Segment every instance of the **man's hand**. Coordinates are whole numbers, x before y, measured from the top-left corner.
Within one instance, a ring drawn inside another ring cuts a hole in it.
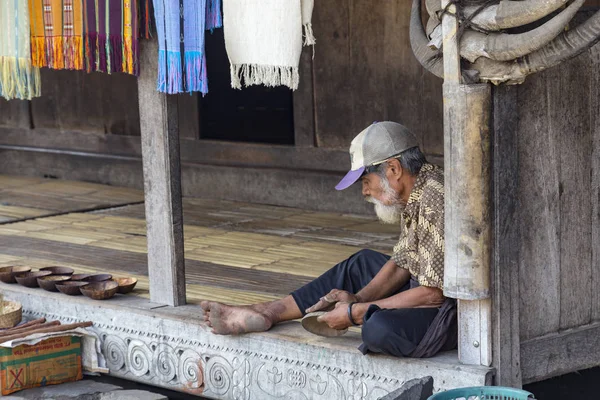
[[[306,313],[309,313],[319,311],[325,311],[333,305],[339,302],[344,302],[348,303],[353,302],[358,302],[357,296],[346,291],[341,290],[337,289],[333,289],[326,295],[321,298],[316,304],[305,310]]]
[[[342,302],[337,302],[333,310],[317,318],[317,321],[321,322],[325,322],[329,327],[333,329],[340,330],[348,328],[351,324],[347,313],[348,305],[350,303]]]

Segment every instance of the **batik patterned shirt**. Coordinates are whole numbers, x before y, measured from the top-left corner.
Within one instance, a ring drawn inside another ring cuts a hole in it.
[[[399,267],[407,269],[417,280],[421,286],[433,287],[443,289],[444,261],[444,185],[443,168],[429,164],[424,164],[418,174],[406,206],[403,212],[402,230],[399,242],[395,247],[392,258]]]

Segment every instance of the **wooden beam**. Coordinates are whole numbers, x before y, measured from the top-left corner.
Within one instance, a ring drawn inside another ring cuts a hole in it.
[[[518,154],[518,87],[504,85],[493,88],[493,171],[492,175],[493,185],[493,230],[494,234],[492,268],[492,365],[496,368],[495,385],[521,388],[522,384],[520,358],[520,335],[519,314],[520,310],[519,247],[518,174],[519,163]]]
[[[523,378],[524,383],[536,382],[575,371],[600,366],[600,322],[582,327],[540,337],[522,342],[521,351]]]
[[[443,52],[444,76],[444,85],[461,84],[461,76],[459,42],[457,35],[459,25],[458,20],[455,16],[457,12],[456,5],[449,5],[451,0],[442,0],[441,5],[442,9],[448,7],[447,12],[443,15],[442,20]]]
[[[294,132],[295,139],[294,143],[296,147],[315,147],[315,120],[314,97],[313,74],[313,46],[308,46],[303,48],[299,66],[300,76],[300,81],[298,89],[293,94]]]
[[[458,330],[459,336],[458,345],[459,359],[462,364],[490,366],[492,363],[492,347],[491,334],[492,330],[491,307],[491,299],[485,299],[476,301],[458,300]]]
[[[311,147],[299,147],[280,145],[225,142],[206,140],[198,140],[180,137],[180,156],[183,163],[194,164],[228,166],[244,168],[266,168],[299,171],[332,172],[342,175],[347,172],[349,160],[347,149],[342,150]],[[122,156],[141,158],[141,137],[106,134],[99,135],[83,131],[64,131],[45,129],[0,128],[0,148],[18,148],[25,151],[27,147],[36,152],[45,151],[55,153],[88,155],[93,158],[99,154],[110,156]],[[426,154],[428,161],[438,165],[443,165],[443,157],[436,154]]]
[[[150,301],[176,306],[186,304],[182,209],[177,97],[163,94],[156,91],[158,48],[157,40],[152,40],[141,43],[141,72],[138,82],[138,87],[143,166],[148,248],[148,267],[150,283]]]
[[[446,296],[464,300],[480,300],[489,298],[491,242],[491,167],[490,132],[491,92],[488,84],[468,85],[450,85],[444,84],[445,110],[444,118],[445,150],[445,251],[444,292]]]

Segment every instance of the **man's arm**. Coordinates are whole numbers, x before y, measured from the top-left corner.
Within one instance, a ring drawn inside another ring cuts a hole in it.
[[[371,304],[376,305],[383,309],[402,308],[435,307],[441,306],[445,299],[441,289],[427,286],[420,286],[381,300],[371,302],[354,304],[352,311],[352,318],[355,323],[362,324],[366,312]],[[331,327],[335,329],[345,329],[351,325],[347,313],[348,303],[344,302],[338,302],[333,310],[319,317],[318,320],[325,322]]]
[[[415,288],[402,292],[390,297],[375,301],[363,303],[355,304],[352,310],[352,315],[355,322],[362,324],[363,318],[367,310],[371,304],[376,305],[382,309],[411,308],[439,307],[444,303],[445,299],[442,289],[424,286],[420,286]]]
[[[333,304],[339,302],[355,302],[359,303],[383,299],[396,291],[407,283],[410,278],[410,273],[405,269],[398,267],[394,261],[390,259],[366,286],[356,294],[338,289],[334,289],[320,299],[317,303],[305,310],[306,313],[324,310],[328,308]]]
[[[410,278],[410,274],[408,270],[398,267],[392,258],[390,259],[370,282],[361,290],[355,295],[361,303],[374,301],[386,298],[388,296],[406,284]]]

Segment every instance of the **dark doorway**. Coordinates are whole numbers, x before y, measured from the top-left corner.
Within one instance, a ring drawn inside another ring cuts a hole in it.
[[[225,48],[223,30],[219,29],[211,33],[207,31],[206,40],[207,68],[209,83],[209,93],[200,100],[200,138],[205,139],[246,142],[294,145],[293,113],[293,100],[292,91],[285,87],[268,88],[263,86],[253,86],[239,90],[232,89],[230,83],[230,72],[229,62]]]

